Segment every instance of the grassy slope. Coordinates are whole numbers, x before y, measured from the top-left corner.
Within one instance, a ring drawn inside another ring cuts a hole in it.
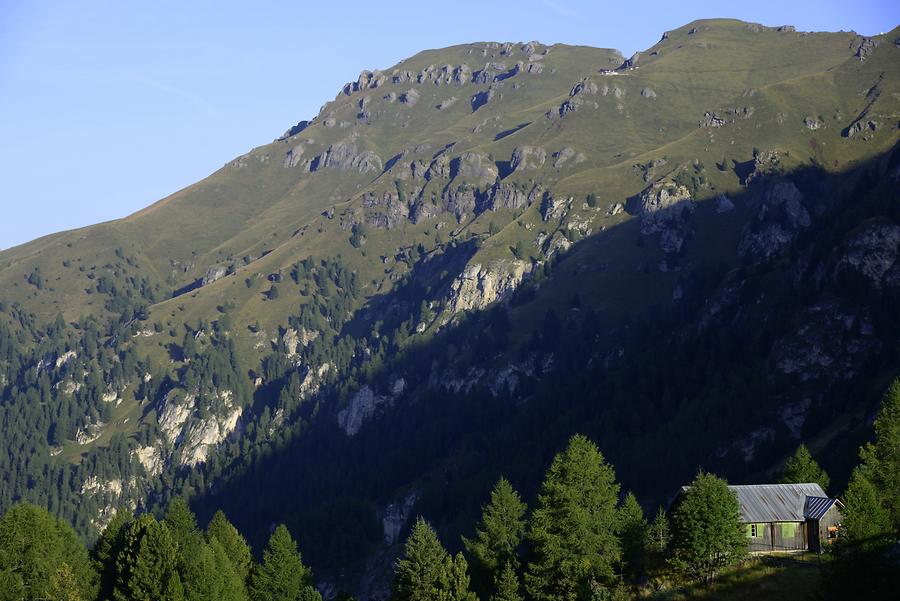
[[[21,302],[46,319],[61,311],[70,319],[84,313],[102,313],[102,298],[84,293],[89,269],[114,261],[114,249],[121,248],[166,289],[176,289],[201,277],[209,265],[236,265],[236,275],[152,307],[151,320],[165,324],[164,333],[137,341],[158,364],[167,362],[166,344],[181,340],[183,324],[216,318],[216,307],[231,301],[238,344],[252,362],[261,354],[245,325],[258,321],[271,338],[300,300],[294,293],[267,301],[265,275],[282,272],[303,257],[343,254],[371,295],[390,289],[391,283],[379,258],[416,243],[434,247],[434,221],[371,233],[363,253],[348,244],[349,233],[320,213],[333,205],[340,211],[358,204],[362,191],[393,189],[393,175],[326,170],[311,174],[281,166],[287,150],[303,142],[310,158],[352,135],[360,148],[373,150],[385,161],[403,152],[428,161],[441,147],[454,142],[452,156],[473,149],[498,162],[508,160],[516,145],[541,145],[549,156],[542,169],[509,175],[507,180],[525,185],[538,180],[559,195],[597,194],[601,204],[593,211],[577,200],[567,220],[588,220],[594,232],[608,230],[582,246],[557,270],[549,294],[513,312],[514,330],[524,338],[549,305],[565,306],[573,294],[614,316],[669,299],[678,274],[640,270],[664,258],[653,242],[637,248],[629,216],[605,217],[607,208],[646,187],[634,165],[665,157],[668,164],[652,174],[659,178],[699,158],[709,181],[702,197],[739,190],[737,175],[714,168],[715,161],[749,161],[755,148],[778,149],[789,167],[815,160],[834,171],[888,149],[897,139],[896,120],[898,109],[898,65],[892,32],[864,64],[852,57],[859,38],[853,33],[807,34],[750,29],[744,22],[716,20],[695,22],[678,29],[641,56],[635,69],[612,77],[598,73],[621,61],[615,51],[558,45],[549,48],[541,75],[521,73],[503,82],[494,101],[472,112],[470,98],[488,85],[386,84],[378,89],[337,96],[305,132],[252,150],[202,181],[123,220],[54,235],[0,253],[0,284],[4,300]],[[519,239],[531,244],[540,233],[551,234],[567,223],[543,223],[536,207],[519,215],[486,213],[463,225],[459,234],[484,233],[490,220],[505,226],[485,243],[473,261],[511,259],[510,249]],[[721,217],[705,206],[697,213],[698,235],[685,260],[694,264],[734,262],[733,250],[744,207]],[[423,52],[396,65],[415,74],[429,65],[467,63],[474,72],[488,61],[528,61],[517,45],[512,56],[502,56],[498,47],[474,44]],[[871,110],[882,115],[883,128],[869,143],[841,137],[840,132],[870,102],[865,93],[884,73],[881,93]],[[544,116],[568,98],[571,87],[581,79],[625,91],[623,96],[592,94],[578,111],[553,122]],[[753,116],[718,129],[697,128],[704,112],[753,106]],[[584,153],[588,160],[556,169],[549,155],[566,146]],[[384,98],[415,87],[421,93],[413,108]],[[40,292],[24,281],[35,265],[39,266],[47,284]],[[821,116],[826,126],[814,132],[802,125],[805,116]],[[137,422],[130,413],[117,416],[114,427],[125,431]],[[362,96],[372,116],[368,124],[355,119]],[[459,99],[451,108],[439,112],[434,106],[452,95]],[[657,93],[654,99],[640,95],[646,87]],[[416,155],[413,149],[422,143],[431,148]]]

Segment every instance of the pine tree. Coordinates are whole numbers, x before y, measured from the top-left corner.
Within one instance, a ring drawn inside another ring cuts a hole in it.
[[[831,480],[827,474],[812,457],[805,445],[801,444],[794,455],[786,461],[780,483],[818,483],[826,493]]]
[[[478,590],[485,593],[491,589],[490,585],[496,580],[505,565],[512,564],[513,570],[518,568],[517,550],[523,540],[525,529],[525,513],[527,508],[509,482],[501,477],[491,493],[490,502],[483,507],[482,520],[473,539],[463,538],[463,544],[473,560],[472,566]]]
[[[853,472],[848,487],[843,496],[844,508],[840,534],[843,539],[860,545],[864,545],[870,542],[876,542],[891,531],[891,523],[889,511],[883,506],[873,485],[867,478],[862,467],[857,467]]]
[[[633,493],[629,492],[618,510],[618,530],[622,553],[622,559],[627,571],[633,576],[638,576],[643,568],[643,560],[645,556],[647,544],[648,524],[642,509]]]
[[[900,377],[892,383],[883,399],[882,406],[874,423],[875,441],[864,446],[860,453],[866,477],[874,487],[881,504],[888,510],[894,532],[900,532]]]
[[[532,559],[526,570],[525,585],[528,594],[537,601],[559,601],[589,598],[591,580],[603,586],[613,586],[617,578],[612,567],[620,561],[621,551],[616,532],[616,504],[619,490],[614,471],[594,444],[585,437],[578,435],[571,439],[566,450],[556,456],[542,485],[537,508],[533,514],[528,539],[531,547]]]
[[[406,542],[403,556],[396,564],[394,578],[392,600],[397,601],[434,601],[438,599],[444,585],[447,554],[433,529],[423,518],[419,517]]]
[[[495,586],[496,592],[490,597],[490,601],[522,601],[519,580],[514,569],[510,563],[506,563],[502,569],[496,581]]]
[[[126,527],[124,535],[123,547],[116,560],[117,580],[113,595],[115,601],[183,601],[184,591],[178,572],[178,562],[179,550],[174,538],[166,524],[157,522],[152,516],[145,514]]]
[[[314,589],[311,571],[304,565],[296,544],[286,526],[279,525],[270,537],[267,549],[264,551],[262,563],[254,567],[251,573],[248,588],[251,601],[294,601],[301,600],[308,601],[321,600],[319,593]]]
[[[705,583],[713,581],[722,569],[739,561],[745,557],[748,543],[740,517],[740,507],[736,496],[728,487],[726,482],[711,474],[700,472],[691,485],[682,495],[673,513],[674,555],[671,561],[673,568],[685,575]]]
[[[252,564],[252,555],[251,550],[246,540],[240,533],[228,520],[224,513],[220,509],[214,515],[207,528],[207,540],[211,542],[216,539],[221,545],[224,552],[231,562],[234,569],[242,580],[247,580]]]

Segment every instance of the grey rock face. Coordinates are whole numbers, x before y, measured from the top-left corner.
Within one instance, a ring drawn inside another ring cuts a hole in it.
[[[399,98],[400,102],[406,105],[411,106],[415,106],[419,99],[420,95],[418,91],[412,88],[401,94]]]
[[[370,192],[363,198],[363,206],[366,210],[365,221],[368,225],[381,229],[394,229],[406,221],[409,216],[409,210],[407,205],[399,200],[395,191],[386,191],[380,195]]]
[[[718,128],[727,125],[727,120],[719,116],[715,113],[705,112],[703,118],[699,123],[699,128]]]
[[[646,235],[662,231],[669,228],[672,224],[681,220],[684,213],[693,211],[693,201],[687,188],[670,180],[662,180],[647,187],[638,197],[634,207],[629,210],[641,218],[641,233]]]
[[[483,309],[495,302],[503,300],[509,296],[518,286],[530,271],[531,266],[523,261],[499,262],[486,266],[479,264],[473,264],[467,265],[462,274],[452,282],[448,302],[447,314],[451,316],[462,311]]]
[[[881,346],[873,335],[874,327],[866,309],[843,307],[837,299],[825,298],[801,313],[797,320],[799,325],[792,333],[777,342],[773,348],[773,361],[778,371],[786,375],[793,375],[803,382],[815,381],[829,383],[851,378],[858,373],[868,356]]]
[[[473,180],[483,185],[492,184],[498,178],[498,171],[496,167],[486,156],[476,152],[466,152],[459,157],[451,161],[451,177],[455,178],[459,177],[468,180]]]
[[[570,147],[566,147],[553,154],[554,160],[553,167],[560,168],[572,158],[576,156],[576,151]]]
[[[522,209],[529,205],[529,196],[526,191],[513,184],[498,181],[492,188],[489,195],[489,203],[487,208],[490,210],[507,209]]]
[[[297,144],[286,153],[283,163],[284,168],[293,168],[301,163],[303,153],[305,149],[302,144]]]
[[[862,62],[872,53],[879,44],[879,40],[872,38],[863,38],[863,39],[857,48],[854,56]]]
[[[555,218],[561,218],[571,205],[572,197],[556,197],[549,191],[544,194],[540,208],[542,217],[545,222]]]
[[[380,172],[383,167],[382,159],[372,151],[359,151],[356,143],[351,140],[337,143],[329,147],[321,161],[322,167],[343,170],[355,169],[361,173]]]
[[[869,134],[878,130],[879,126],[878,122],[872,120],[864,121],[863,119],[859,119],[849,126],[843,133],[844,137],[851,138],[860,134]],[[867,139],[867,135],[861,135],[862,139]]]
[[[214,265],[208,268],[202,280],[202,285],[205,286],[210,284],[224,277],[227,273],[227,269],[223,266]]]
[[[737,250],[740,257],[751,256],[768,260],[791,242],[801,230],[807,228],[811,222],[810,216],[803,203],[803,195],[792,181],[780,181],[770,186],[765,193],[756,216],[745,228]]]
[[[512,155],[510,165],[512,172],[516,172],[540,169],[543,165],[546,158],[546,152],[542,147],[526,146],[515,147]]]
[[[893,269],[900,264],[900,226],[889,222],[870,223],[854,234],[841,252],[833,270],[834,278],[838,279],[845,274],[851,273],[863,277],[877,290],[885,289]]]
[[[349,400],[347,406],[338,413],[337,418],[338,426],[343,430],[346,435],[351,437],[356,435],[362,427],[364,423],[373,417],[377,408],[383,404],[387,399],[384,397],[376,395],[372,389],[367,386],[363,386]]]

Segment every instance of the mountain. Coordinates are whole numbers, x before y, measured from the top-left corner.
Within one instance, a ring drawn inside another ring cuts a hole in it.
[[[21,498],[47,506],[90,539],[121,509],[154,509],[174,495],[187,494],[201,516],[220,506],[254,543],[266,539],[270,523],[287,522],[324,584],[378,597],[402,533],[416,514],[428,515],[450,541],[471,532],[486,493],[502,473],[529,497],[550,460],[576,431],[592,435],[645,507],[656,507],[704,466],[737,482],[765,478],[804,440],[839,482],[845,482],[885,388],[900,366],[900,204],[900,29],[867,39],[854,33],[810,33],[731,20],[702,20],[665,33],[656,45],[627,59],[615,50],[536,43],[474,43],[423,52],[382,71],[364,71],[309,121],[301,121],[276,140],[235,159],[213,175],[124,219],[52,235],[0,253],[0,415],[5,443],[0,459],[0,512]]]

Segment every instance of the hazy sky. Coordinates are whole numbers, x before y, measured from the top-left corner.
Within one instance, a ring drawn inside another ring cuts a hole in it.
[[[656,43],[662,33],[698,18],[731,17],[772,25],[793,24],[800,30],[851,30],[872,35],[900,24],[897,0],[737,2],[552,0],[407,2],[189,1],[167,2],[0,0],[0,249],[49,233],[125,216],[213,172],[234,157],[272,140],[297,121],[311,117],[363,68],[385,68],[422,49],[482,40],[560,42],[617,48],[627,55]]]

